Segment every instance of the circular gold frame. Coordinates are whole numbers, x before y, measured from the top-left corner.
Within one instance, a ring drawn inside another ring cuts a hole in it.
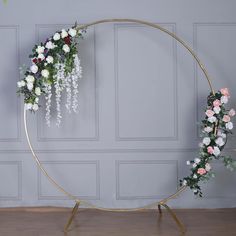
[[[82,203],[90,207],[100,210],[106,211],[125,212],[134,211],[138,211],[158,206],[160,211],[160,206],[164,206],[168,210],[169,210],[172,216],[183,230],[183,226],[174,213],[170,209],[166,204],[169,200],[174,198],[187,188],[183,186],[178,189],[177,192],[164,199],[142,207],[136,208],[130,208],[120,209],[108,208],[98,207],[84,200],[80,200],[75,196],[67,191],[52,178],[47,172],[40,161],[35,152],[32,145],[28,130],[27,119],[27,111],[25,106],[24,111],[24,127],[27,140],[29,146],[34,159],[40,169],[53,185],[72,200],[76,202],[77,209],[78,208],[78,204]],[[211,80],[205,67],[200,60],[193,50],[180,38],[173,33],[157,24],[151,23],[146,21],[134,19],[104,19],[87,24],[79,26],[77,26],[77,30],[82,29],[92,26],[100,24],[109,23],[119,22],[128,23],[136,23],[148,26],[161,31],[165,33],[173,38],[178,42],[190,53],[197,63],[204,74],[213,95],[215,94],[214,90],[212,86]],[[70,219],[67,225],[67,230],[74,216],[74,210],[72,213],[72,219]]]

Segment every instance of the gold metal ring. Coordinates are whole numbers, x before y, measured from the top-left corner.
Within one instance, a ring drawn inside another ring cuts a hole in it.
[[[84,200],[80,200],[75,196],[67,191],[52,178],[47,172],[40,161],[35,152],[32,145],[29,134],[28,130],[27,121],[27,111],[25,105],[24,110],[24,127],[27,140],[30,149],[34,159],[40,169],[53,185],[57,188],[64,194],[77,203],[75,204],[84,204],[88,206],[99,210],[108,211],[124,212],[135,211],[139,211],[150,208],[155,207],[158,205],[166,206],[166,204],[169,200],[174,198],[186,189],[186,186],[183,186],[178,189],[177,192],[162,200],[137,208],[130,208],[120,209],[108,208],[98,207]],[[77,26],[77,29],[83,29],[92,26],[105,23],[123,22],[126,23],[136,23],[148,26],[159,30],[165,33],[173,38],[181,44],[193,57],[203,72],[213,95],[215,94],[214,90],[212,86],[211,80],[205,67],[200,60],[193,50],[181,39],[173,33],[157,24],[151,23],[146,21],[134,19],[104,19],[80,26]]]

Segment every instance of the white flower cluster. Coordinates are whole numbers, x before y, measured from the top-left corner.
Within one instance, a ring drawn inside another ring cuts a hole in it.
[[[55,94],[57,117],[56,125],[59,126],[61,122],[62,115],[61,114],[61,99],[62,91],[65,89],[67,97],[66,98],[66,107],[69,112],[73,111],[76,112],[78,107],[78,82],[82,75],[82,69],[80,65],[80,61],[76,52],[77,46],[77,42],[74,38],[81,35],[81,31],[77,31],[75,27],[68,30],[63,29],[59,32],[57,32],[43,44],[42,43],[33,49],[32,64],[25,74],[25,78],[17,83],[19,90],[19,92],[25,95],[25,106],[27,110],[36,111],[40,108],[38,104],[42,92],[45,96],[46,104],[46,112],[45,117],[47,126],[50,126],[51,110],[52,89],[55,88]]]
[[[78,99],[77,99],[79,91],[78,90],[78,82],[82,77],[82,68],[80,64],[80,61],[77,54],[76,54],[74,58],[75,67],[73,69],[71,75],[73,91],[73,96],[72,109],[75,113],[77,112],[78,104]]]
[[[80,63],[80,61],[77,54],[73,55],[74,61],[74,67],[72,70],[72,72],[66,75],[65,70],[65,65],[61,63],[57,63],[55,66],[57,73],[54,77],[55,96],[56,100],[57,119],[56,126],[60,126],[61,121],[62,117],[61,110],[61,95],[64,89],[66,89],[66,102],[65,106],[69,112],[70,113],[71,113],[71,109],[75,112],[77,112],[78,104],[78,83],[80,78],[81,80],[82,76],[82,69]],[[46,104],[46,122],[50,127],[50,117],[52,117],[47,114],[50,114],[50,108],[51,104],[48,99],[48,101]]]
[[[51,110],[50,111],[51,107],[51,103],[52,91],[51,92],[52,86],[49,84],[45,84],[44,92],[45,92],[46,108],[46,112],[45,117],[46,123],[49,127],[50,126]]]

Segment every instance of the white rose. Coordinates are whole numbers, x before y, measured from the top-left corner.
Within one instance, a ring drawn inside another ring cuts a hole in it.
[[[226,96],[222,96],[221,99],[221,103],[224,104],[228,103],[228,97]]]
[[[204,128],[204,131],[208,133],[212,132],[213,130],[214,129],[208,126]]]
[[[186,186],[187,185],[187,181],[185,180],[183,180],[182,185]]]
[[[198,164],[202,161],[198,158],[195,158],[194,161],[197,165]]]
[[[233,128],[233,123],[231,122],[227,122],[225,125],[226,128],[230,130],[234,129]]]
[[[221,110],[222,109],[218,106],[214,107],[213,109],[216,114],[220,114],[219,113]]]
[[[36,111],[37,111],[39,107],[38,104],[34,104],[32,107],[33,110]]]
[[[47,62],[49,63],[53,63],[54,60],[52,56],[48,56],[46,59]]]
[[[20,87],[24,87],[26,84],[24,80],[19,81],[17,83],[17,85],[20,89]]]
[[[38,66],[34,64],[30,67],[31,72],[35,74],[35,72],[36,74],[38,70]]]
[[[63,49],[66,53],[70,52],[70,47],[66,44],[63,45]]]
[[[211,167],[209,163],[206,163],[205,168],[206,171],[210,171],[211,169]]]
[[[217,135],[223,138],[226,138],[226,134],[224,133],[220,130],[217,132]]]
[[[41,95],[41,91],[40,87],[36,87],[35,89],[35,93],[38,97],[39,96]]]
[[[62,29],[61,33],[61,37],[64,38],[68,36],[68,34],[65,29]]]
[[[216,156],[218,156],[220,153],[220,149],[219,148],[215,146],[213,150],[213,154]]]
[[[27,83],[32,83],[36,80],[35,79],[32,75],[28,75],[27,77],[26,75],[25,81],[26,79]]]
[[[29,110],[31,110],[33,105],[31,103],[27,103],[26,105],[26,109]]]
[[[39,54],[38,57],[39,59],[44,60],[45,57],[44,54]]]
[[[198,190],[197,189],[193,189],[194,194],[195,193],[198,193]]]
[[[215,142],[218,146],[223,146],[225,144],[222,137],[218,137]]]
[[[44,52],[45,48],[44,46],[39,46],[36,48],[36,52],[39,54],[42,54]]]
[[[59,33],[55,33],[53,37],[54,40],[56,41],[60,39],[60,34]]]
[[[72,37],[76,36],[77,31],[75,29],[71,28],[70,30],[69,28],[69,35]]]
[[[30,92],[33,88],[33,83],[27,83],[27,87]]]
[[[203,140],[203,143],[207,146],[210,144],[211,140],[209,137],[205,137]]]
[[[214,123],[216,121],[216,117],[214,116],[210,117],[209,116],[208,120],[210,123]]]
[[[44,78],[48,78],[49,75],[49,71],[46,69],[45,69],[41,71],[41,73]]]
[[[55,48],[55,44],[50,41],[48,41],[45,46],[47,49],[51,49]]]
[[[185,164],[190,165],[191,164],[189,160],[185,162],[187,163]]]
[[[194,179],[197,179],[198,177],[195,173],[193,176]]]
[[[35,103],[38,103],[39,102],[39,98],[37,98],[39,97],[35,98]]]

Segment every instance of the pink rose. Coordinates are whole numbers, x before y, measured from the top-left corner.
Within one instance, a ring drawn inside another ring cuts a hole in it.
[[[213,104],[215,107],[219,107],[221,104],[220,100],[216,99],[213,103]]]
[[[206,174],[206,170],[203,168],[199,168],[197,171],[198,174],[202,175]]]
[[[235,116],[236,113],[234,109],[231,109],[229,112],[229,116],[231,116],[231,117]]]
[[[204,113],[208,116],[206,117],[211,117],[215,114],[214,111],[210,110],[208,110]]]
[[[228,88],[223,88],[220,90],[221,94],[223,94],[225,96],[229,97],[230,96]]]
[[[207,152],[210,154],[212,154],[214,151],[213,147],[209,146],[207,148]]]
[[[223,116],[223,121],[227,123],[228,122],[230,121],[230,116],[226,115]]]

